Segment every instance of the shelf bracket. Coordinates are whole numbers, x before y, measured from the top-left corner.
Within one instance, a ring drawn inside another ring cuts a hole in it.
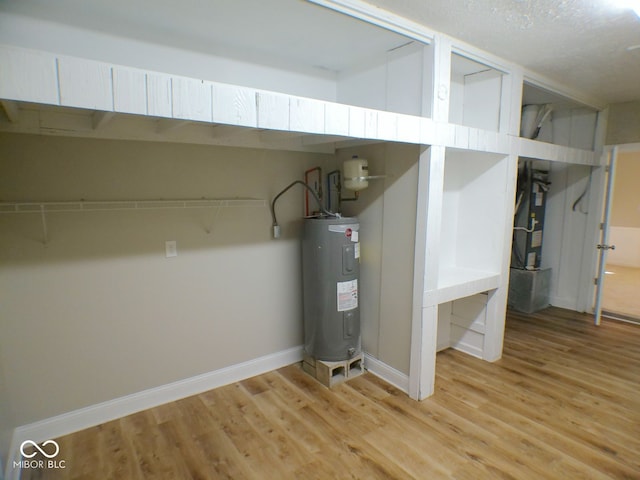
[[[204,230],[207,235],[211,235],[217,222],[219,214],[222,209],[224,205],[220,205],[216,207],[216,209],[215,214],[209,226],[205,226]]]
[[[5,112],[7,117],[11,123],[18,123],[20,113],[19,108],[17,102],[9,100],[0,100],[0,103]]]
[[[110,112],[96,111],[92,116],[92,124],[93,130],[97,131],[103,127],[113,119],[115,115],[115,112]]]
[[[156,134],[165,134],[173,131],[183,127],[187,125],[192,122],[186,120],[180,120],[172,119],[166,118],[168,119],[160,119],[157,121],[156,130]]]

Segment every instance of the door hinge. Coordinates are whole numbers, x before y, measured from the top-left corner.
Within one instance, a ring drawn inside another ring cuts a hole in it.
[[[598,283],[598,278],[594,278],[594,285],[596,285],[597,287]]]

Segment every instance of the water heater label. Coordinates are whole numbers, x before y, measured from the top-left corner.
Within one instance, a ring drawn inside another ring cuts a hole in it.
[[[337,283],[337,310],[340,312],[354,309],[358,307],[358,282],[356,278],[354,280]]]
[[[360,257],[360,243],[356,243],[354,246],[354,257],[357,259],[361,258]]]

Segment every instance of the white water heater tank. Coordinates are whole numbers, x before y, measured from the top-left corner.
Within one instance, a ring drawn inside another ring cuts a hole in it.
[[[349,190],[354,191],[359,191],[368,187],[368,182],[367,178],[369,177],[368,166],[368,160],[354,156],[352,159],[346,160],[343,165],[343,169],[344,187]]]

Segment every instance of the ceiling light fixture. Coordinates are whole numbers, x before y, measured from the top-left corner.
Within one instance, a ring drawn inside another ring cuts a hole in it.
[[[610,3],[616,7],[630,9],[634,11],[639,18],[640,16],[640,0],[610,0]]]

